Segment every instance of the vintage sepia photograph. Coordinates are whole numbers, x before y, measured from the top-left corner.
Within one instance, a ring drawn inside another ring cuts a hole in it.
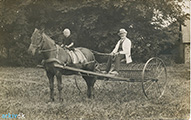
[[[20,119],[25,120],[189,120],[191,116],[190,113],[190,15],[190,0],[0,0],[0,120]]]

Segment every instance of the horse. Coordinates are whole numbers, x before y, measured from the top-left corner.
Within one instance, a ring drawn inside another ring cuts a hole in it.
[[[62,69],[55,66],[55,64],[70,66],[77,68],[83,69],[84,70],[95,71],[96,63],[95,57],[93,53],[88,49],[83,47],[79,47],[75,49],[79,49],[84,55],[87,60],[87,63],[83,64],[81,63],[77,64],[73,64],[72,61],[71,57],[69,56],[68,49],[65,49],[56,44],[54,40],[53,40],[41,30],[35,28],[34,32],[32,34],[31,39],[31,43],[28,49],[28,52],[32,54],[33,56],[38,52],[42,54],[44,59],[43,58],[44,64],[44,68],[46,72],[46,74],[49,80],[50,96],[50,102],[53,102],[54,100],[54,76],[56,76],[57,81],[57,85],[59,93],[59,101],[63,101],[62,94],[63,85],[62,84],[62,75],[71,75],[78,74],[77,72],[65,69]],[[93,96],[94,82],[95,84],[96,80],[95,77],[86,75],[85,74],[81,74],[82,77],[85,81],[87,85],[87,97],[90,98]]]

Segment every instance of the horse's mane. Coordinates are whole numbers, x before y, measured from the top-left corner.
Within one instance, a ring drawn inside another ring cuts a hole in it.
[[[55,44],[55,41],[43,32],[42,35],[43,39],[44,38],[53,44]]]
[[[34,29],[33,35],[42,35],[42,37],[53,44],[55,44],[55,41],[43,32],[43,30],[38,30],[40,29],[35,28],[35,31]]]

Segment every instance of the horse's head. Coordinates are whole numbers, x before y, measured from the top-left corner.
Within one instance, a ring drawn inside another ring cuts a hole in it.
[[[31,39],[31,43],[29,47],[28,52],[32,53],[32,55],[35,55],[36,51],[38,51],[38,50],[42,45],[43,41],[42,36],[42,31],[41,31],[36,28],[35,29],[32,35]]]

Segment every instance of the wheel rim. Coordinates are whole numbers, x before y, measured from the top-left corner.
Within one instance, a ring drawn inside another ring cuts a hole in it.
[[[162,60],[162,59],[154,57],[148,60],[145,65],[142,72],[142,87],[144,95],[149,99],[157,99],[161,98],[164,93],[167,83],[167,73],[166,66]]]

